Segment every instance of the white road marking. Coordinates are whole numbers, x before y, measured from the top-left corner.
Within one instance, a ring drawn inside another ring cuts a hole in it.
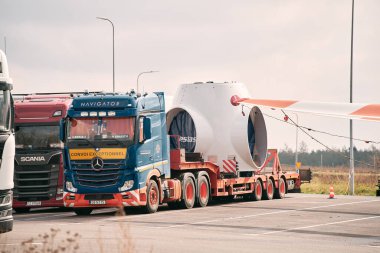
[[[243,219],[257,217],[262,216],[279,214],[284,213],[296,212],[310,210],[326,208],[339,206],[350,205],[367,203],[374,202],[380,202],[380,200],[366,200],[368,201],[363,201],[344,203],[343,203],[321,206],[310,207],[298,209],[285,210],[269,212],[256,214],[241,216],[240,216],[225,218],[210,220],[200,221],[196,222],[177,225],[167,226],[163,226],[155,227],[156,229],[167,228],[175,228],[182,227],[190,225],[195,225],[204,223],[219,222],[227,221],[232,220]],[[191,209],[186,209],[189,210],[193,210]]]
[[[325,223],[307,226],[293,228],[280,230],[276,231],[267,232],[263,233],[250,234],[246,234],[244,235],[254,236],[267,235],[280,233],[292,231],[318,227],[325,226],[333,225],[338,224],[346,223],[359,221],[371,219],[380,218],[380,216],[370,216],[372,217],[367,217],[355,219],[339,221],[335,222]]]

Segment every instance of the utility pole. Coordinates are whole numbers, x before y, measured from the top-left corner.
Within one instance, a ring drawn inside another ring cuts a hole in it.
[[[354,160],[353,139],[353,123],[351,119],[350,120],[350,162],[349,183],[349,193],[350,195],[354,195]],[[352,0],[352,7],[351,38],[351,49],[350,70],[350,103],[354,102],[353,101],[353,42],[354,22],[354,0]]]
[[[321,158],[320,163],[322,165],[320,165],[322,169],[323,165],[323,155],[321,151]]]
[[[296,113],[293,114],[296,115],[296,125],[297,123],[296,130],[296,143],[295,158],[295,165],[297,168],[298,160],[298,131],[299,127],[298,114]]]

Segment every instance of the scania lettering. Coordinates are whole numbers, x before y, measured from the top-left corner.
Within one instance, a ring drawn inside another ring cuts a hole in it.
[[[45,94],[35,95],[25,94],[23,95],[15,95],[15,130],[16,146],[14,182],[15,183],[13,201],[13,206],[16,212],[28,212],[31,208],[42,207],[63,207],[63,172],[62,151],[63,145],[59,138],[59,127],[60,119],[65,116],[71,101],[71,94]]]
[[[224,94],[225,90],[235,86],[231,83],[212,84],[189,85],[180,89],[186,92],[203,92],[213,98],[209,103],[221,102],[222,106],[208,116],[220,129],[214,128],[207,125],[206,117],[195,111],[187,104],[180,104],[189,111],[179,107],[173,108],[166,115],[164,93],[158,92],[139,97],[133,92],[124,94],[104,94],[92,95],[84,94],[74,98],[65,120],[61,121],[61,139],[64,143],[64,205],[72,208],[79,215],[89,215],[94,208],[113,207],[142,206],[148,213],[156,212],[160,204],[166,203],[172,208],[191,208],[196,205],[201,207],[206,206],[211,198],[228,200],[240,195],[248,200],[283,198],[286,192],[300,187],[299,173],[282,171],[276,150],[266,150],[266,130],[262,115],[258,109],[245,116],[229,103],[229,99],[236,89]],[[234,114],[231,121],[217,120],[227,111]],[[223,131],[234,134],[240,138],[232,138],[221,135],[218,131]],[[199,105],[201,100],[208,101],[196,94],[193,102]],[[186,95],[179,92],[177,102],[186,101]],[[100,108],[89,108],[88,105],[100,103],[107,105]],[[246,150],[239,153],[240,145]],[[110,100],[119,106],[111,106]],[[235,132],[230,126],[237,125]],[[249,165],[244,161],[251,161],[253,165]],[[203,126],[196,130],[193,126]],[[238,126],[235,121],[241,121]]]
[[[13,87],[11,78],[9,76],[7,59],[4,53],[0,49],[0,158],[1,156],[0,163],[0,233],[11,231],[13,227],[12,204],[12,189],[14,185],[13,180],[14,165],[13,163],[15,152],[15,142],[13,132],[13,119],[14,121],[13,102],[11,92]]]
[[[42,155],[41,157],[20,157],[21,162],[37,161],[45,161],[45,159]]]

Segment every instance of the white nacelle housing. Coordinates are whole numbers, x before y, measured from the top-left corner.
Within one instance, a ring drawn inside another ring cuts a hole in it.
[[[184,84],[179,87],[172,103],[172,107],[167,114],[167,130],[170,135],[180,135],[181,147],[186,149],[187,152],[198,152],[203,154],[204,159],[216,163],[223,171],[223,160],[229,160],[234,158],[238,163],[240,171],[251,171],[262,166],[266,159],[267,153],[267,133],[264,118],[259,108],[255,107],[251,109],[244,107],[245,115],[243,115],[241,107],[232,106],[229,99],[234,95],[241,97],[249,97],[250,95],[245,85],[241,83],[195,83],[193,84]]]

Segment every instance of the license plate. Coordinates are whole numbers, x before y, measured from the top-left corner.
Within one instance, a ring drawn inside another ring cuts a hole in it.
[[[90,200],[90,204],[93,205],[105,205],[106,204],[106,200]]]
[[[41,201],[28,201],[27,203],[26,201],[26,206],[41,206]]]

